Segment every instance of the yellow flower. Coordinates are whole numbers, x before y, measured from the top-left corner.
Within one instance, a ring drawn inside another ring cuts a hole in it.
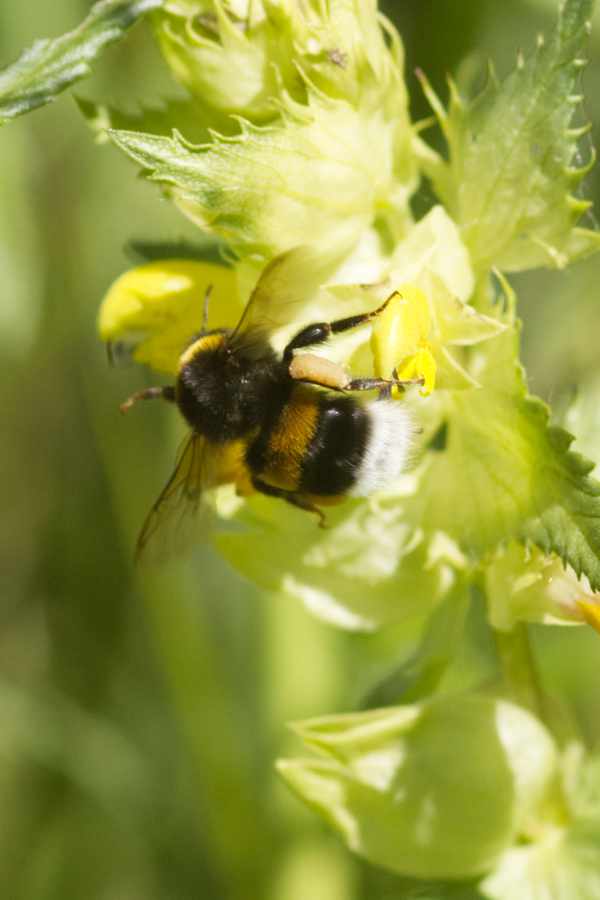
[[[211,288],[208,327],[218,327],[235,323],[241,310],[238,295],[236,275],[233,270],[213,263],[179,259],[172,259],[148,263],[129,270],[113,283],[103,301],[98,322],[101,338],[108,343],[116,342],[129,348],[136,362],[147,365],[160,372],[176,374],[179,357],[193,335],[199,331],[202,325],[204,299],[207,289]]]
[[[388,378],[395,369],[400,380],[422,379],[423,384],[421,391],[423,397],[428,395],[434,390],[437,368],[431,346],[428,339],[432,330],[432,319],[428,301],[425,295],[418,287],[409,284],[402,287],[392,295],[385,310],[377,319],[373,327],[371,345],[374,361],[375,372],[378,377]]]

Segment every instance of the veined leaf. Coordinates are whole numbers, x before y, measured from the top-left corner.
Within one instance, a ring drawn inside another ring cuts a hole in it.
[[[448,145],[449,163],[428,155],[422,163],[453,218],[462,226],[464,240],[470,249],[475,267],[483,272],[494,265],[509,272],[541,266],[561,266],[600,248],[600,234],[574,226],[590,204],[572,193],[593,163],[593,152],[588,150],[589,163],[580,162],[579,140],[588,129],[572,127],[572,121],[581,97],[577,91],[594,0],[563,0],[556,30],[546,43],[540,37],[536,51],[526,62],[520,58],[514,71],[500,84],[491,71],[486,89],[471,102],[464,101],[453,84],[447,113],[426,83],[425,89],[438,117]]]
[[[90,65],[106,46],[121,39],[125,33],[142,15],[162,5],[162,0],[102,0],[93,6],[88,16],[76,29],[58,38],[38,40],[20,56],[18,60],[0,73],[0,124],[52,101],[62,91],[89,74]]]

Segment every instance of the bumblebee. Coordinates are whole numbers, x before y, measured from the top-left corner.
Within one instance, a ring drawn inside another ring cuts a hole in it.
[[[136,545],[138,557],[165,519],[196,510],[205,489],[232,482],[240,496],[260,492],[318,515],[321,526],[326,521],[322,507],[338,503],[348,496],[369,496],[405,470],[415,431],[405,405],[390,399],[392,386],[407,384],[394,378],[351,378],[341,366],[308,351],[331,337],[370,322],[384,310],[390,299],[372,311],[329,322],[316,322],[302,327],[278,354],[269,342],[284,279],[290,276],[290,263],[302,267],[302,247],[275,258],[263,272],[236,327],[207,330],[208,292],[206,297],[202,327],[180,356],[175,385],[147,388],[132,395],[120,408],[125,413],[137,400],[160,398],[176,405],[191,429],[177,460],[172,475],[148,515]],[[365,402],[355,395],[367,391],[378,391],[378,398]]]

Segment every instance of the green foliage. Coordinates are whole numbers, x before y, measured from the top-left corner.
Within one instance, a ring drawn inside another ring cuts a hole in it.
[[[14,64],[0,72],[0,124],[54,100],[57,95],[90,73],[90,66],[106,46],[120,40],[124,34],[140,17],[161,4],[163,0],[100,0],[92,8],[88,16],[75,30],[58,38],[38,40],[33,46],[24,52]]]
[[[26,872],[22,898],[74,896],[101,839],[110,861],[85,882],[91,900],[106,896],[295,900],[418,897],[433,900],[600,900],[599,761],[580,747],[575,710],[597,740],[595,680],[598,653],[584,633],[554,636],[539,627],[530,646],[526,622],[600,622],[600,487],[545,403],[528,392],[582,377],[593,386],[594,344],[568,302],[554,305],[556,372],[539,366],[529,383],[523,367],[516,296],[500,272],[566,264],[598,248],[599,235],[578,225],[589,204],[575,192],[586,170],[584,129],[574,121],[592,0],[564,0],[554,34],[501,82],[494,77],[472,101],[452,86],[448,112],[426,86],[448,143],[449,160],[438,157],[409,119],[402,40],[370,0],[297,3],[293,0],[172,0],[121,4],[104,0],[75,32],[35,46],[0,76],[0,122],[36,107],[87,73],[101,50],[145,12],[171,71],[188,93],[160,103],[166,87],[134,103],[77,101],[98,142],[116,144],[206,234],[173,241],[168,208],[132,182],[121,190],[118,169],[98,151],[69,169],[72,195],[47,154],[35,155],[48,187],[20,209],[14,191],[4,190],[11,221],[45,220],[47,241],[18,285],[27,256],[8,224],[10,293],[52,282],[38,345],[15,375],[7,371],[7,423],[16,447],[7,465],[7,508],[17,505],[29,553],[8,533],[7,567],[18,585],[35,583],[35,597],[18,626],[19,652],[11,646],[11,607],[0,676],[4,754],[36,779],[29,802],[43,821],[19,858],[0,844],[0,871],[11,886]],[[213,545],[247,580],[277,597],[260,608],[239,600],[248,591],[205,545],[191,563],[133,574],[128,558],[143,508],[173,464],[175,433],[161,458],[155,409],[117,426],[114,409],[140,382],[100,370],[100,355],[86,346],[90,316],[74,314],[123,265],[109,254],[134,235],[143,264],[119,277],[107,291],[99,319],[101,335],[173,382],[183,349],[198,330],[206,288],[213,285],[208,327],[233,326],[258,283],[249,323],[270,322],[276,351],[305,323],[370,312],[397,291],[375,323],[314,349],[359,375],[413,372],[427,380],[394,396],[414,423],[412,467],[379,493],[330,508],[324,531],[304,512],[262,495],[241,497],[231,483],[204,497],[219,518]],[[352,882],[358,866],[319,836],[302,843],[300,814],[272,791],[271,760],[277,754],[283,779],[334,828],[352,851],[374,864],[361,887]],[[295,730],[318,757],[298,758],[277,745],[282,719],[355,705],[377,677],[365,712],[303,721]],[[590,457],[597,457],[597,385],[572,406],[564,422]],[[545,347],[550,324],[520,305],[527,342]],[[22,409],[34,406],[45,453],[20,437]],[[563,277],[563,296],[590,306],[593,290]],[[431,48],[420,4],[401,12]],[[289,601],[296,598],[339,630],[320,628]],[[519,294],[558,296],[552,278],[540,290],[521,280]],[[4,168],[24,174],[26,157],[17,143]],[[505,11],[477,12],[495,36]],[[428,174],[441,204],[431,206],[428,184],[418,192],[418,169]],[[16,820],[26,804],[10,771],[16,802],[5,804]],[[567,319],[588,349],[563,344]],[[78,424],[76,445],[65,440],[64,417]],[[117,76],[129,88],[129,67],[121,57]],[[150,80],[141,64],[134,97]]]

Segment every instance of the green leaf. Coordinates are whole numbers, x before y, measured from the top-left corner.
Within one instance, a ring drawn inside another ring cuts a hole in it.
[[[162,4],[162,0],[102,0],[93,6],[88,16],[76,29],[58,38],[39,40],[23,53],[15,63],[0,72],[0,124],[54,100],[58,94],[90,73],[90,65],[99,55],[106,46],[121,39],[127,30],[143,15]]]
[[[423,153],[422,162],[453,218],[462,226],[464,239],[480,272],[496,266],[509,272],[541,266],[560,266],[600,248],[600,234],[574,226],[590,204],[572,194],[590,166],[580,163],[579,140],[588,128],[572,128],[572,120],[581,97],[577,93],[593,0],[567,0],[561,4],[558,24],[549,41],[539,40],[535,53],[526,61],[519,59],[516,69],[500,84],[491,72],[486,89],[471,102],[464,101],[453,84],[448,113],[427,85],[424,86],[441,124],[449,149],[449,163]]]

